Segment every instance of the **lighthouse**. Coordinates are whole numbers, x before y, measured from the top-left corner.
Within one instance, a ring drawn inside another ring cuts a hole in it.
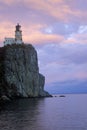
[[[15,38],[10,38],[6,37],[4,41],[4,46],[8,45],[17,44],[23,44],[22,38],[22,34],[21,27],[18,23],[15,28],[16,28],[15,33]]]
[[[22,34],[21,27],[18,23],[16,26],[15,35],[15,40],[16,44],[22,44],[23,43],[22,40]]]

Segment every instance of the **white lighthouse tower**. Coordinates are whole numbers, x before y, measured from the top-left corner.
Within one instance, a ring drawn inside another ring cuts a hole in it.
[[[20,30],[21,26],[18,24],[17,24],[15,32],[15,40],[16,44],[22,44],[23,43],[22,38],[22,31]]]
[[[4,46],[8,45],[17,44],[23,44],[22,37],[22,32],[20,28],[22,27],[18,24],[16,26],[15,34],[15,38],[5,38],[4,42]]]

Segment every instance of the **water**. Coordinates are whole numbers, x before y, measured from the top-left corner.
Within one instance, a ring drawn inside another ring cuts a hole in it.
[[[31,99],[21,99],[12,103],[10,103],[3,108],[3,109],[0,113],[0,130],[87,130],[87,95],[85,94],[81,94],[75,95],[71,94],[70,96],[69,94],[65,96],[67,97],[55,97],[51,98]]]

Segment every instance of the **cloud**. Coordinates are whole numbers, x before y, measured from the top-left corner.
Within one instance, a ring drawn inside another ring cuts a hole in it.
[[[66,44],[73,43],[87,43],[86,36],[86,34],[85,34],[81,36],[82,33],[86,33],[86,24],[85,26],[83,22],[80,21],[84,20],[85,21],[84,17],[86,17],[87,15],[84,15],[84,11],[81,7],[81,5],[82,1],[78,2],[80,3],[79,7],[77,3],[78,1],[72,0],[68,0],[68,2],[67,2],[64,0],[53,0],[55,1],[50,0],[44,1],[46,0],[37,0],[39,1],[31,0],[8,0],[4,0],[2,1],[0,0],[0,4],[2,8],[0,8],[0,14],[1,24],[0,24],[4,29],[4,26],[2,26],[2,23],[7,23],[11,21],[11,25],[13,22],[13,25],[19,22],[24,26],[23,31],[23,37],[24,41],[29,42],[34,44],[39,43],[39,44],[48,43],[58,43],[56,44],[62,43]],[[13,34],[12,29],[11,31],[8,25],[8,29],[4,30],[3,28],[4,31],[3,36],[6,32],[8,35],[8,31],[6,30],[9,30],[10,35]],[[85,12],[86,13],[87,13],[86,9]],[[2,37],[1,42],[3,38],[4,37]],[[83,25],[81,24],[82,22],[83,24]]]
[[[87,44],[87,33],[72,33],[74,34],[71,34],[62,42],[66,44],[72,43],[81,44]]]
[[[81,25],[79,28],[78,33],[82,34],[83,33],[87,33],[87,25]]]
[[[87,40],[86,39],[82,37],[82,39],[77,38],[77,34],[78,34],[84,31],[85,31],[86,34],[86,25],[81,25],[81,21],[84,20],[85,22],[85,19],[87,11],[85,9],[85,12],[84,11],[81,7],[82,7],[81,5],[82,1],[79,2],[80,5],[77,4],[78,0],[77,1],[73,0],[68,0],[68,2],[67,2],[64,0],[53,0],[55,1],[50,0],[44,1],[46,0],[37,0],[39,1],[31,0],[8,0],[4,0],[2,1],[0,0],[0,4],[2,8],[0,8],[0,14],[1,24],[2,26],[2,22],[13,23],[13,24],[19,22],[24,26],[24,33],[23,37],[26,42],[30,42],[34,44],[37,43],[50,43],[48,42],[55,43],[61,43],[59,42],[66,43],[80,43],[85,42],[86,44]],[[6,29],[4,33],[8,33]],[[9,32],[13,33],[10,29]],[[83,1],[87,2],[85,0]],[[72,37],[70,36],[73,35]],[[84,12],[85,14],[84,16]],[[8,28],[9,29],[9,25]],[[4,26],[3,27],[4,29]]]
[[[81,65],[66,64],[60,64],[58,63],[60,62],[56,63],[52,61],[51,63],[47,63],[45,66],[41,66],[40,64],[40,72],[42,72],[46,77],[46,84],[49,83],[60,81],[72,80],[75,79],[77,80],[80,79],[78,80],[87,79],[87,69],[83,68],[87,66],[87,64]]]
[[[44,44],[49,43],[49,44],[53,42],[53,43],[57,43],[62,41],[63,39],[64,38],[60,35],[48,35],[50,34],[47,35],[37,32],[36,33],[30,34],[29,37],[27,36],[24,37],[25,41],[28,43],[29,40],[31,42],[29,43],[36,44]]]
[[[73,64],[71,63],[76,64],[82,64],[87,63],[86,56],[87,58],[87,44],[46,44],[48,45],[44,45],[40,48],[39,46],[37,50],[38,50],[38,55],[41,57],[43,57],[43,61],[45,64],[48,60],[48,62],[53,61],[58,62],[62,64],[70,63]],[[52,55],[50,54],[52,53]],[[51,58],[50,56],[51,55]]]
[[[40,44],[53,43],[51,42],[55,43],[59,43],[64,40],[64,37],[62,35],[50,34],[42,34],[44,33],[40,32],[40,28],[44,27],[46,25],[38,24],[30,24],[32,25],[27,25],[22,28],[23,32],[22,35],[23,33],[23,41],[26,43],[36,44]],[[1,35],[1,39],[0,39],[3,43],[4,37],[14,37],[15,31],[15,26],[13,25],[16,25],[8,21],[5,22],[2,22],[1,25],[0,33]]]
[[[79,3],[83,3],[78,1],[78,0],[73,2],[73,0],[72,1],[68,0],[68,2],[64,0],[53,0],[55,1],[49,0],[37,0],[39,1],[33,0],[14,0],[16,1],[12,0],[2,0],[4,1],[0,1],[0,2],[8,5],[11,7],[7,10],[13,9],[11,8],[12,6],[14,11],[15,10],[16,12],[15,7],[19,13],[20,12],[21,15],[20,9],[22,12],[23,14],[23,12],[26,7],[26,10],[29,16],[32,17],[29,15],[33,15],[34,21],[36,16],[38,18],[40,18],[35,20],[39,22],[39,19],[41,22],[41,18],[44,22],[50,21],[50,22],[54,20],[55,21],[59,21],[68,23],[71,22],[78,22],[78,23],[84,20],[84,21],[87,20],[86,15],[87,17],[87,13],[86,9],[85,11],[81,8],[83,4],[77,4]],[[3,9],[5,9],[9,6],[5,7],[4,5],[5,8]],[[85,2],[86,3],[87,3],[86,0],[84,0]],[[81,6],[78,6],[79,5]],[[22,9],[21,8],[22,6]],[[11,13],[10,14],[11,16]],[[23,11],[22,10],[23,9]]]
[[[74,23],[72,24],[67,24],[59,22],[55,22],[57,23],[54,23],[50,25],[49,25],[46,27],[42,28],[41,32],[42,31],[44,33],[48,34],[49,33],[54,34],[58,34],[66,36],[73,33],[77,32],[79,28],[79,25],[75,25]]]
[[[40,12],[43,14],[47,15],[51,17],[56,20],[59,20],[63,22],[70,22],[72,21],[80,23],[79,22],[84,20],[82,19],[86,19],[87,21],[86,15],[87,17],[87,11],[81,10],[83,8],[79,8],[77,3],[80,2],[78,3],[83,3],[81,2],[73,0],[75,1],[73,2],[74,1],[66,2],[64,1],[66,0],[54,0],[56,1],[48,0],[49,1],[41,0],[43,1],[38,0],[38,2],[34,0],[26,0],[24,1],[26,5],[30,8],[30,5],[32,9]],[[77,5],[76,7],[78,8],[73,8],[72,4],[72,2],[74,6]]]
[[[5,37],[14,37],[15,34],[14,29],[14,24],[11,22],[7,21],[5,22],[1,22],[0,25],[0,44],[1,46],[3,42]]]
[[[16,1],[12,0],[2,0],[4,1],[0,0],[0,3],[8,5],[12,5],[17,1],[15,0]],[[16,0],[19,1],[21,0]]]
[[[40,47],[37,47],[38,54],[39,60],[40,72],[42,72],[46,77],[46,83],[61,81],[77,79],[81,80],[85,78],[86,80],[87,78],[87,68],[86,70],[87,62],[87,44],[47,44],[49,45],[44,45]]]

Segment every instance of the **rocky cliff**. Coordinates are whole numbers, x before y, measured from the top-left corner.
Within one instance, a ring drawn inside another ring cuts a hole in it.
[[[9,45],[0,48],[0,96],[2,97],[4,95],[11,98],[14,97],[41,97],[50,96],[48,92],[44,91],[44,89],[45,77],[41,74],[39,72],[38,64],[37,53],[33,46],[29,44],[27,45],[17,45],[13,44],[15,45]]]

